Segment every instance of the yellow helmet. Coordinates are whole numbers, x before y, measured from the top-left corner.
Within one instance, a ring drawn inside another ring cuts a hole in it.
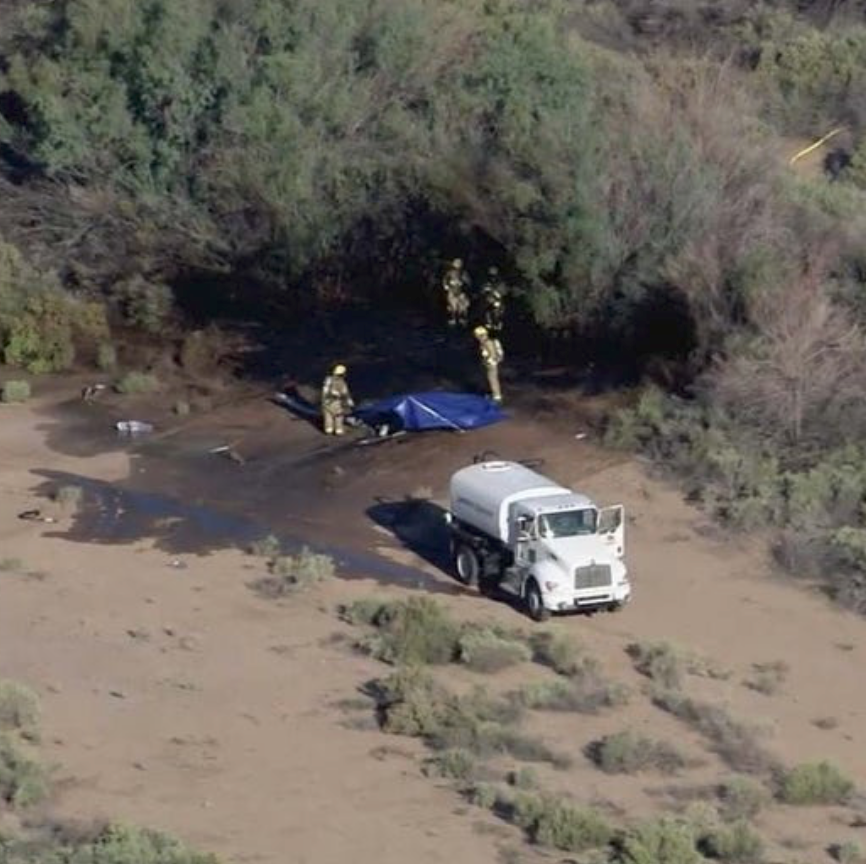
[[[463,264],[462,259],[458,258],[457,258],[452,261],[452,267],[457,268],[461,268]]]
[[[332,374],[339,376],[346,375],[346,366],[342,364],[338,364],[333,367]]]
[[[477,326],[473,331],[475,338],[481,338],[487,335],[487,329],[483,326]]]

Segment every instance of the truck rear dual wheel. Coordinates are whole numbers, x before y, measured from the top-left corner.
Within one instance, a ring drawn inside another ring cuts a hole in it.
[[[468,545],[462,544],[457,547],[455,554],[455,569],[459,581],[468,586],[475,587],[478,585],[481,571],[481,563],[478,554]]]
[[[542,622],[549,620],[551,616],[550,610],[545,607],[539,586],[535,580],[531,579],[527,584],[524,598],[528,615],[533,621]]]

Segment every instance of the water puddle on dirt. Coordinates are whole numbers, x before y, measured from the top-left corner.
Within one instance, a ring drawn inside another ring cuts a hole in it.
[[[317,538],[302,538],[279,531],[253,520],[196,503],[185,503],[169,496],[130,488],[77,475],[40,471],[46,482],[42,494],[62,486],[78,486],[82,491],[81,504],[67,532],[54,531],[46,535],[76,542],[99,544],[128,544],[149,539],[158,548],[173,556],[188,554],[201,555],[227,548],[247,548],[256,541],[272,534],[278,539],[285,554],[298,553],[303,547],[334,558],[341,579],[373,579],[381,584],[420,589],[432,593],[460,594],[464,589],[417,568],[391,561],[373,553],[334,545]]]

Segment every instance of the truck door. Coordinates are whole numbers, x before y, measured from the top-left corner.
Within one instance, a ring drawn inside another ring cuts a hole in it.
[[[597,526],[597,533],[604,538],[605,542],[619,558],[624,558],[624,535],[625,525],[623,505],[613,505],[599,510]]]

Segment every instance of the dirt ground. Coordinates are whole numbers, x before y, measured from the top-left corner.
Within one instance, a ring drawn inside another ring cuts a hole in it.
[[[313,427],[268,403],[260,389],[226,391],[226,406],[180,419],[114,395],[95,407],[77,404],[74,382],[65,382],[26,406],[0,406],[0,676],[26,682],[43,698],[46,758],[58,766],[58,790],[50,806],[60,815],[86,820],[108,816],[166,830],[231,861],[280,862],[493,862],[522,845],[519,834],[421,774],[422,746],[349,720],[338,704],[383,670],[376,662],[352,653],[333,636],[349,630],[335,615],[335,605],[374,594],[436,593],[457,617],[531,627],[514,609],[460,589],[443,569],[442,530],[434,515],[451,472],[481,452],[543,460],[542,470],[606,503],[624,503],[628,513],[627,555],[634,583],[634,603],[618,614],[559,618],[550,625],[585,642],[610,674],[639,693],[646,682],[634,673],[625,648],[636,640],[665,639],[705,656],[730,673],[725,679],[689,678],[689,694],[727,706],[733,716],[764,726],[766,747],[786,764],[830,758],[862,784],[866,779],[866,692],[862,686],[866,621],[830,606],[820,595],[773,573],[764,542],[725,537],[642,464],[602,450],[592,430],[592,400],[523,393],[507,422],[469,434],[433,433],[362,447],[326,442]],[[575,758],[571,770],[541,772],[546,786],[613,809],[629,820],[661,811],[680,793],[730,773],[697,736],[642,697],[619,710],[594,716],[539,714],[533,721],[539,735]],[[281,604],[262,598],[248,587],[264,566],[237,547],[271,531],[290,544],[309,543],[341,561],[339,578]],[[823,861],[829,844],[866,837],[856,808],[774,808],[757,822],[777,861]],[[625,728],[676,742],[700,763],[675,781],[649,775],[607,777],[580,755],[588,740]],[[779,692],[766,696],[742,685],[754,664],[785,660],[791,669]],[[75,518],[46,502],[45,495],[67,483],[85,488],[83,507]],[[156,432],[132,444],[118,439],[110,424],[122,416],[155,420]],[[21,521],[16,514],[34,506],[59,518],[57,523]],[[207,452],[226,442],[236,445],[244,465]]]

